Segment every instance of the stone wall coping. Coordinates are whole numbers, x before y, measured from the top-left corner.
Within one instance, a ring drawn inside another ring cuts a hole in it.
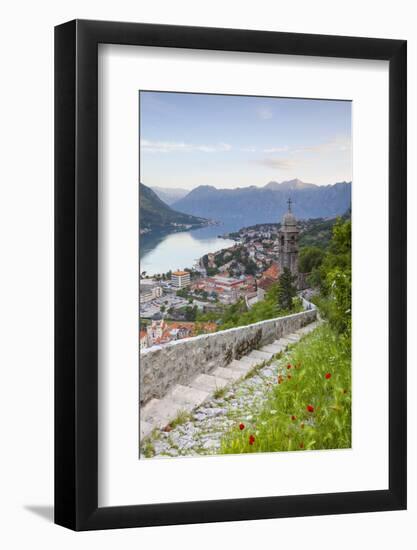
[[[172,341],[162,345],[157,345],[140,351],[140,356],[145,356],[164,349],[168,349],[174,346],[183,344],[190,341],[204,340],[224,334],[229,334],[238,332],[251,327],[261,327],[268,324],[285,319],[289,319],[303,317],[308,310],[305,310],[300,312],[284,316],[269,319],[250,324],[223,330],[221,331],[207,334],[203,334],[187,338]],[[317,308],[312,304],[312,310]],[[310,303],[303,299],[304,302]]]

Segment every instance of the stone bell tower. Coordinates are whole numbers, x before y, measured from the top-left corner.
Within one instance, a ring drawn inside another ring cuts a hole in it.
[[[288,210],[283,217],[280,230],[278,234],[279,245],[278,249],[279,253],[278,258],[278,263],[280,272],[281,274],[286,266],[292,274],[295,277],[298,284],[298,242],[299,230],[297,226],[297,221],[291,210],[291,206],[292,202],[290,198],[288,200]]]

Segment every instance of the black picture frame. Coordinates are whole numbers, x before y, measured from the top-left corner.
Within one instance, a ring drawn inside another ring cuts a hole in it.
[[[55,27],[55,523],[76,530],[86,530],[317,515],[406,509],[406,41],[215,28],[206,28],[97,21],[74,20]],[[196,49],[380,60],[389,61],[389,401],[386,405],[389,409],[389,489],[328,494],[315,494],[98,508],[98,287],[98,43]]]

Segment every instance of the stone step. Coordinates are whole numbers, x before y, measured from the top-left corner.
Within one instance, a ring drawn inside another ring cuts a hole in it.
[[[246,375],[253,367],[251,363],[253,362],[247,362],[240,360],[233,360],[226,368],[234,371],[238,373],[242,373],[242,376]]]
[[[223,378],[215,376],[204,374],[200,374],[190,383],[190,387],[195,388],[199,390],[206,391],[212,393],[218,389],[220,389],[227,385],[229,381]]]
[[[260,351],[262,351],[270,353],[277,354],[283,351],[284,347],[278,343],[278,344],[272,343],[274,344],[270,344],[263,346],[264,347],[260,348]]]
[[[260,360],[257,356],[257,358],[247,356],[243,356],[237,361],[245,365],[249,366],[249,368],[252,368],[261,363],[264,360]]]
[[[143,421],[141,422],[140,423],[140,437],[141,439],[147,437],[152,431],[154,427],[149,422]]]
[[[290,340],[286,337],[283,337],[278,340],[274,341],[273,344],[280,344],[283,346],[283,350],[286,350],[287,348],[290,344],[294,344],[294,342]]]
[[[287,334],[285,338],[289,340],[294,343],[298,342],[301,338],[301,335],[296,333],[292,333],[288,335]]]
[[[150,424],[154,427],[162,428],[177,416],[179,412],[185,410],[189,411],[193,409],[192,405],[182,404],[174,401],[167,396],[161,399],[152,399],[141,411],[141,420]]]
[[[257,350],[253,350],[248,356],[249,358],[258,359],[259,363],[263,361],[267,361],[271,359],[275,353]]]
[[[314,322],[309,324],[303,327],[297,331],[299,333],[303,335],[307,334],[311,332],[317,328],[321,323],[317,321]]]
[[[171,391],[168,395],[168,397],[180,405],[187,409],[191,406],[193,408],[199,405],[205,401],[209,397],[210,393],[205,391],[178,384]]]
[[[230,381],[235,381],[241,378],[243,375],[242,373],[230,368],[217,367],[211,374],[217,377],[220,377]]]

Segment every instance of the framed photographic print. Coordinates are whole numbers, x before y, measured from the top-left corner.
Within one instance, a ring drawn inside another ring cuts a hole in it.
[[[406,41],[77,20],[55,27],[55,253],[56,257],[55,404],[55,522],[75,530],[82,530],[405,509],[406,505]]]

